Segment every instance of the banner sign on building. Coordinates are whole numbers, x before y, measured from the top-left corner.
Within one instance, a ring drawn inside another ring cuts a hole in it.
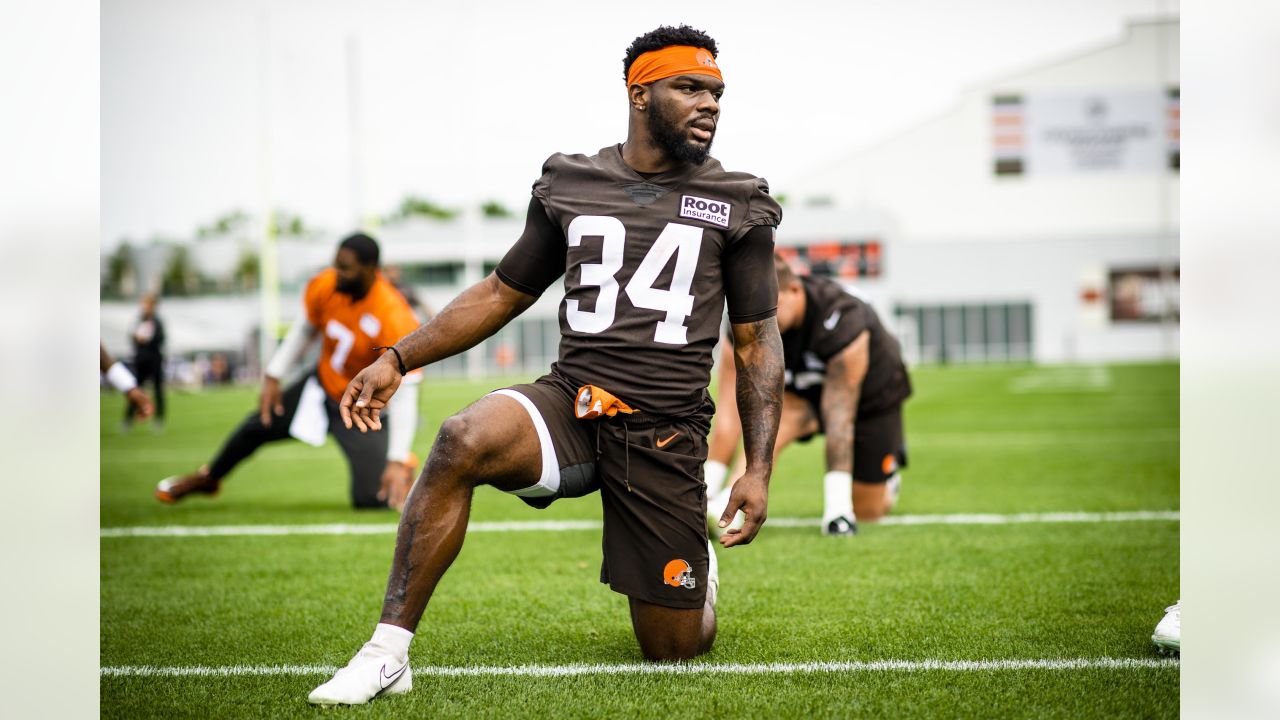
[[[1178,140],[1179,104],[1178,90],[1152,89],[1104,89],[1089,91],[1067,91],[997,95],[992,100],[992,137],[995,174],[1000,175],[1056,175],[1110,173],[1152,173],[1178,168]]]
[[[1112,321],[1156,322],[1168,319],[1176,321],[1180,319],[1180,267],[1163,268],[1146,266],[1141,267],[1111,268],[1109,276],[1110,317]]]

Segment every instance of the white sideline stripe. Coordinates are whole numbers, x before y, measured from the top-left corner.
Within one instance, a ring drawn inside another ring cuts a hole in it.
[[[412,668],[414,675],[441,677],[513,676],[520,677],[555,677],[593,675],[632,675],[763,674],[889,672],[946,671],[961,672],[1104,669],[1113,670],[1178,668],[1181,660],[1172,658],[1104,658],[974,660],[895,660],[793,663],[719,664],[609,664],[490,666],[425,666]],[[99,670],[102,677],[263,676],[323,676],[335,673],[339,666],[305,665],[245,666],[144,666],[103,667]]]
[[[288,535],[370,535],[395,534],[397,524],[317,524],[309,525],[145,526],[101,528],[100,538],[147,537],[279,536]],[[879,521],[878,525],[978,525],[1044,523],[1089,523],[1151,521],[1180,521],[1179,511],[1133,511],[1099,513],[1077,512],[1003,514],[949,514],[889,516]],[[540,531],[556,532],[600,529],[601,522],[593,520],[531,521],[475,522],[468,526],[468,533]],[[776,527],[815,527],[820,525],[820,518],[769,518],[766,525]]]

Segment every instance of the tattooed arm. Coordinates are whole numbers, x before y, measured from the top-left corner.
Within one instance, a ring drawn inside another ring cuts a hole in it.
[[[735,365],[737,373],[736,398],[742,426],[746,472],[732,487],[729,503],[719,522],[720,527],[726,527],[737,511],[743,510],[746,520],[741,530],[728,530],[719,539],[725,547],[750,543],[766,519],[768,485],[772,469],[773,451],[780,421],[783,395],[784,367],[783,348],[775,317],[759,321],[732,325]]]
[[[532,305],[538,298],[508,286],[494,274],[464,291],[435,316],[394,345],[407,370],[412,370],[465,351],[492,335]],[[340,402],[340,415],[348,429],[353,423],[362,431],[381,429],[380,413],[399,386],[402,378],[395,352],[386,351],[371,365],[362,370],[349,384]]]
[[[856,411],[859,403],[861,386],[868,370],[869,356],[869,331],[863,331],[856,339],[828,361],[821,399],[821,411],[826,441],[826,471],[853,472],[853,446]]]

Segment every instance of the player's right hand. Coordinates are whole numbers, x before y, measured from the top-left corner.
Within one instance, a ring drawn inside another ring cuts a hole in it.
[[[375,362],[359,372],[348,385],[342,396],[339,406],[340,415],[345,427],[349,429],[354,425],[362,432],[381,430],[380,414],[400,385],[402,378],[396,366],[394,354],[386,353]]]
[[[138,387],[134,387],[125,393],[127,402],[134,408],[140,420],[145,420],[151,417],[154,411],[152,403],[150,399],[142,389]]]
[[[718,539],[724,548],[748,544],[755,538],[766,519],[769,471],[761,472],[748,467],[747,472],[729,488],[730,495],[728,503],[718,523],[719,527],[725,529]],[[740,529],[731,527],[731,523],[738,511],[742,511],[745,516],[745,521]]]
[[[260,420],[264,426],[271,427],[273,416],[282,416],[284,412],[282,390],[278,379],[270,376],[265,376],[260,397]]]

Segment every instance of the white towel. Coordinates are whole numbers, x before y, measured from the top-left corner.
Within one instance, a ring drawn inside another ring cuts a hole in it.
[[[296,410],[289,429],[290,435],[310,445],[318,447],[323,445],[327,434],[329,421],[325,405],[325,393],[316,376],[311,376],[306,381]]]

